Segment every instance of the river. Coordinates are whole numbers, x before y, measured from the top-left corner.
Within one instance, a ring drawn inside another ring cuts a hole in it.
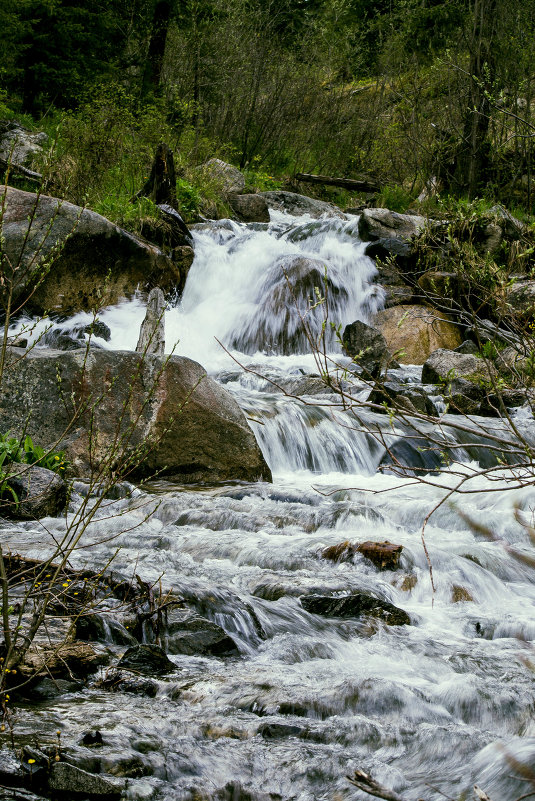
[[[367,429],[374,422],[394,441],[401,429],[391,430],[387,417],[364,412],[357,418],[311,379],[326,363],[310,354],[310,339],[319,340],[328,307],[324,345],[331,365],[347,366],[329,322],[344,325],[356,319],[366,320],[383,302],[382,289],[373,283],[375,268],[357,237],[356,218],[315,221],[273,212],[271,225],[242,225],[225,221],[201,226],[194,232],[196,253],[181,303],[166,313],[167,347],[198,361],[231,391],[247,414],[273,474],[273,483],[179,486],[161,480],[113,503],[86,532],[87,548],[75,557],[80,564],[105,564],[115,551],[114,570],[130,575],[134,564],[139,575],[183,595],[193,607],[222,626],[238,644],[240,657],[171,656],[177,671],[159,681],[156,698],[109,692],[93,687],[18,712],[16,731],[46,742],[60,728],[64,743],[76,743],[89,728],[99,728],[105,743],[98,750],[79,745],[71,749],[81,767],[129,774],[128,799],[265,801],[310,801],[366,798],[344,778],[359,767],[409,799],[457,797],[476,782],[496,801],[512,801],[527,788],[509,761],[533,764],[535,756],[533,641],[535,634],[533,571],[502,546],[532,553],[527,526],[535,509],[535,486],[513,488],[510,472],[493,481],[478,472],[473,452],[457,449],[459,464],[428,475],[425,484],[378,469],[386,449]],[[408,612],[413,625],[389,626],[376,620],[326,618],[305,611],[298,598],[308,594],[345,594],[355,591],[372,592]],[[386,540],[404,546],[399,570],[380,572],[359,554],[339,565],[321,557],[322,549],[345,541]],[[99,315],[113,332],[108,348],[134,350],[145,307],[136,299]],[[421,529],[430,510],[444,497],[458,470],[475,471],[469,486],[480,491],[442,504],[428,522],[425,538],[433,571],[433,590]],[[12,526],[17,547],[33,557],[41,554],[42,529],[28,523]],[[494,540],[484,536],[457,514],[458,503],[467,517],[491,528]],[[418,384],[421,368],[406,367],[396,372],[402,380]],[[296,387],[309,380],[312,394],[297,398]],[[49,533],[59,534],[64,522],[48,518]],[[82,314],[63,327],[86,323]],[[355,398],[367,394],[356,381]],[[313,270],[297,261],[313,258]]]

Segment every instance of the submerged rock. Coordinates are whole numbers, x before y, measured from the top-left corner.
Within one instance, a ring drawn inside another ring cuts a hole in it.
[[[233,639],[218,625],[188,610],[175,609],[168,613],[165,638],[167,653],[174,654],[202,655],[207,654],[217,656],[239,655],[239,651]]]
[[[313,595],[301,597],[301,606],[309,613],[330,617],[352,618],[354,617],[369,616],[383,620],[390,625],[410,625],[411,621],[409,615],[389,602],[374,597],[363,593],[354,593],[350,595],[339,597]]]
[[[50,196],[35,194],[8,187],[2,232],[5,239],[5,253],[14,266],[20,265],[19,278],[14,287],[15,302],[25,302],[26,310],[39,314],[45,311],[71,314],[117,303],[121,298],[131,296],[140,288],[147,290],[158,285],[166,292],[172,292],[184,283],[180,266],[155,246],[145,243],[98,214]],[[44,274],[37,288],[34,264],[37,257],[45,265]],[[50,269],[46,269],[47,259],[54,259]],[[28,217],[33,220],[28,234]]]
[[[107,465],[116,472],[123,470],[131,475],[148,476],[156,471],[191,481],[212,481],[271,479],[271,474],[243,412],[229,393],[208,376],[200,365],[186,358],[174,356],[167,360],[135,353],[94,350],[88,354],[83,350],[61,353],[35,349],[16,362],[20,351],[10,350],[10,357],[15,360],[5,372],[0,403],[4,429],[16,433],[24,430],[44,447],[52,445],[66,450],[67,458],[78,476],[89,477],[93,471]],[[118,438],[121,444],[110,452],[110,444]]]

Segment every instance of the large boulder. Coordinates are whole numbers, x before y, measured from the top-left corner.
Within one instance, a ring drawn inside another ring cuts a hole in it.
[[[462,353],[443,348],[434,351],[425,362],[422,372],[422,382],[432,384],[459,379],[464,379],[474,382],[485,382],[496,376],[496,371],[494,367],[489,361],[470,354]]]
[[[461,344],[462,338],[458,328],[449,319],[446,315],[428,306],[418,305],[400,305],[378,312],[372,323],[384,336],[390,351],[395,355],[399,362],[406,364],[423,364],[432,352],[439,348],[445,348],[453,350]]]
[[[266,200],[269,207],[273,209],[286,212],[290,214],[298,216],[307,215],[317,219],[321,217],[333,217],[343,219],[347,219],[346,215],[334,205],[292,192],[278,190],[258,193]]]
[[[373,258],[379,257],[383,258],[388,255],[407,257],[411,251],[411,240],[423,230],[428,222],[423,216],[400,214],[384,208],[364,209],[359,221],[358,230],[361,241],[373,243],[366,248],[366,254]]]
[[[229,196],[228,201],[238,220],[247,223],[253,222],[264,223],[270,223],[270,217],[268,204],[265,198],[257,193],[255,194],[237,194]]]
[[[245,177],[236,167],[217,158],[213,158],[208,161],[196,169],[205,176],[214,181],[224,196],[236,194],[240,194],[244,192],[246,182]]]
[[[16,434],[24,430],[39,444],[64,448],[74,473],[86,477],[103,465],[120,472],[141,476],[159,471],[185,481],[205,481],[270,479],[271,475],[244,415],[230,394],[207,375],[200,365],[186,358],[174,356],[166,360],[137,353],[96,350],[60,352],[35,349],[17,361],[22,352],[14,348],[9,353],[13,363],[4,371],[0,407],[4,429]]]
[[[44,310],[68,314],[83,310],[87,311],[118,302],[120,298],[131,296],[138,289],[148,290],[158,285],[166,292],[171,292],[184,284],[184,261],[168,258],[158,247],[145,243],[94,212],[46,195],[41,196],[8,187],[3,222],[4,251],[13,266],[18,266],[18,277],[15,282],[15,302],[26,301],[26,309],[41,314]]]

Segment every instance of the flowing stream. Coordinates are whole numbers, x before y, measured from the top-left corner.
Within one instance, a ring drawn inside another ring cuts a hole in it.
[[[337,326],[368,318],[382,302],[382,290],[373,283],[375,268],[357,237],[356,218],[315,221],[272,212],[272,224],[247,226],[227,221],[203,225],[195,231],[196,254],[181,304],[166,313],[166,341],[177,353],[196,359],[232,392],[248,416],[273,474],[273,484],[184,487],[161,481],[112,504],[86,534],[92,548],[78,553],[79,563],[104,564],[118,549],[113,570],[157,582],[187,598],[193,607],[222,626],[238,645],[240,657],[171,656],[177,671],[159,682],[155,698],[89,688],[19,712],[18,730],[46,740],[61,728],[65,742],[79,742],[84,731],[98,727],[105,743],[97,750],[80,745],[71,750],[81,767],[130,776],[127,793],[130,799],[272,801],[366,798],[344,778],[358,766],[409,799],[440,799],[438,788],[454,799],[476,782],[496,801],[511,801],[527,790],[510,760],[533,765],[535,757],[533,641],[535,635],[533,571],[503,547],[505,543],[524,553],[532,549],[527,530],[535,509],[535,486],[501,492],[511,484],[506,467],[500,481],[477,475],[470,484],[481,492],[462,497],[462,510],[469,519],[490,527],[496,540],[490,540],[456,513],[459,500],[442,504],[426,526],[426,543],[433,569],[434,593],[421,537],[424,519],[456,480],[451,467],[428,475],[424,484],[379,470],[387,442],[395,442],[401,432],[384,415],[344,412],[315,375],[324,367],[310,353],[310,340],[319,341],[326,312],[325,347],[333,360],[345,366],[330,320]],[[345,594],[355,591],[371,592],[408,612],[413,625],[388,626],[376,620],[325,618],[304,611],[298,597],[309,594]],[[340,565],[319,557],[322,549],[345,541],[386,540],[404,546],[399,570],[380,572],[359,554]],[[107,349],[134,349],[144,312],[143,302],[134,300],[100,314],[113,333]],[[18,549],[38,558],[43,531],[30,523],[12,526]],[[467,474],[484,455],[451,434],[455,457]],[[409,367],[396,371],[401,380],[418,384],[419,368]],[[80,315],[62,326],[64,331],[82,328],[90,318]],[[50,533],[60,533],[62,520],[46,520]],[[369,433],[375,424],[384,440]],[[355,397],[366,396],[356,381]],[[305,381],[308,395],[298,398]]]

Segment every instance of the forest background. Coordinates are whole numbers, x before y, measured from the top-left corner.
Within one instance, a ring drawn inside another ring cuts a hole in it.
[[[426,188],[438,187],[443,195],[503,203],[523,217],[532,210],[534,122],[532,110],[535,79],[535,0],[176,0],[4,0],[0,6],[0,119],[17,119],[29,127],[47,131],[55,145],[46,189],[79,204],[83,202],[117,222],[135,230],[139,214],[148,212],[127,202],[142,184],[158,141],[166,141],[175,152],[178,165],[178,199],[182,213],[191,219],[210,204],[210,187],[194,168],[210,157],[220,156],[243,169],[252,189],[290,188],[297,172],[372,179],[381,189],[372,202],[403,212]],[[339,189],[315,190],[345,206],[356,200]]]

